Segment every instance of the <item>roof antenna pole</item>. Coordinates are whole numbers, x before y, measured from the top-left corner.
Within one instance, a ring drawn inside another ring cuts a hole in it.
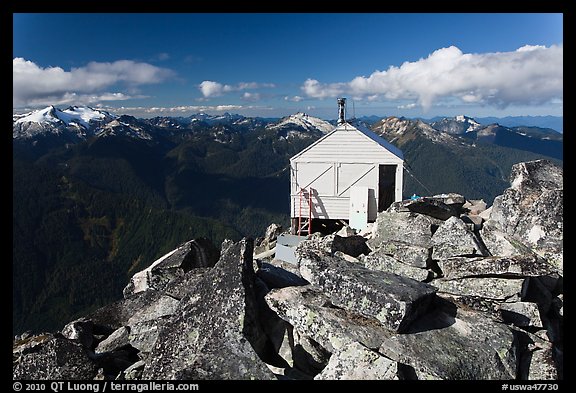
[[[339,115],[338,119],[337,124],[342,124],[346,122],[345,119],[345,108],[346,98],[337,98],[338,105]]]

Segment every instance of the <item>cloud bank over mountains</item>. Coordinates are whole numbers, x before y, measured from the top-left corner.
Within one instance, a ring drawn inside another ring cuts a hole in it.
[[[13,58],[13,107],[34,106],[50,104],[83,103],[94,103],[104,101],[119,101],[143,96],[132,93],[141,85],[161,83],[175,75],[173,71],[146,63],[127,60],[120,60],[113,62],[90,62],[85,67],[71,68],[68,72],[60,67],[41,67],[31,61],[21,58]],[[107,89],[123,86],[124,92],[111,92]]]
[[[385,71],[375,71],[368,77],[358,76],[347,82],[323,83],[315,79],[307,79],[300,88],[306,97],[319,99],[350,95],[359,100],[364,99],[371,101],[384,99],[389,100],[412,100],[426,110],[436,101],[442,99],[456,99],[462,102],[489,105],[501,108],[511,105],[537,105],[556,100],[561,102],[563,95],[563,45],[547,47],[526,45],[512,52],[501,52],[478,54],[463,53],[459,48],[452,46],[436,50],[427,57],[414,62],[405,62],[399,67],[391,66]]]
[[[316,75],[297,83],[294,91],[286,91],[287,87],[277,83],[241,82],[227,84],[212,80],[194,81],[194,75],[185,77],[198,88],[190,90],[190,100],[209,102],[207,107],[241,107],[241,102],[261,102],[267,107],[284,103],[305,101],[313,105],[315,101],[345,96],[364,102],[384,102],[405,109],[420,107],[425,111],[439,103],[487,106],[501,109],[510,106],[534,106],[546,104],[563,104],[563,44],[550,46],[526,45],[511,52],[465,53],[455,46],[437,49],[426,57],[412,62],[405,62],[399,66],[389,66],[385,71],[375,71],[367,76],[357,76],[344,82],[324,83]],[[142,94],[142,86],[157,85],[183,76],[170,69],[132,60],[120,60],[112,62],[90,62],[83,66],[66,70],[57,66],[42,67],[29,60],[17,56],[13,61],[13,108],[21,108],[68,104],[84,104],[101,105],[106,102],[140,99],[144,108],[148,95]],[[150,108],[159,106],[150,103]]]

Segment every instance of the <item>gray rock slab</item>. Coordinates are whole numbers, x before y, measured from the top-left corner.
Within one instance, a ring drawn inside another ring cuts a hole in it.
[[[438,227],[431,239],[433,251],[432,256],[433,259],[443,259],[455,256],[470,255],[488,256],[488,253],[484,246],[477,240],[473,232],[469,230],[464,222],[459,217],[450,217]]]
[[[95,350],[96,353],[101,353],[111,351],[120,348],[129,344],[130,327],[121,327],[108,336],[106,339],[99,343]]]
[[[200,238],[187,241],[178,247],[152,263],[149,267],[135,274],[123,291],[124,297],[128,297],[136,293],[152,289],[160,291],[164,289],[169,283],[181,277],[186,273],[195,268],[205,268],[212,267],[218,260],[220,251],[208,239]]]
[[[428,278],[429,272],[426,268],[418,268],[400,261],[393,257],[386,254],[384,250],[380,249],[375,251],[362,259],[364,266],[369,269],[387,272],[411,278],[417,281],[424,281]]]
[[[21,356],[13,368],[13,380],[91,380],[96,376],[97,372],[96,364],[89,358],[86,351],[81,344],[72,341],[62,337],[51,336],[51,338],[38,345],[33,352]]]
[[[377,352],[369,349],[356,342],[354,342],[347,345],[331,356],[327,366],[323,369],[321,373],[315,376],[314,380],[393,380],[397,379],[397,363],[381,355]]]
[[[177,311],[168,323],[163,324],[150,357],[155,360],[147,364],[142,375],[146,379],[275,379],[274,375],[256,353],[259,348],[253,348],[253,344],[259,342],[263,331],[258,321],[257,308],[255,297],[255,275],[252,264],[253,245],[250,239],[224,245],[219,262],[202,279],[186,297],[182,299]]]
[[[427,248],[431,247],[432,225],[440,224],[438,221],[424,215],[411,212],[407,212],[385,211],[386,212],[379,213],[375,222],[373,229],[373,237],[368,242],[369,247],[373,250],[377,249],[383,242],[394,242]]]
[[[378,348],[384,339],[392,333],[383,327],[378,320],[355,313],[342,308],[334,307],[327,296],[314,286],[309,285],[301,287],[290,287],[273,290],[265,296],[266,301],[272,310],[289,323],[300,333],[313,339],[330,352],[338,351],[346,345],[355,342],[359,342],[370,348]]]
[[[437,288],[439,293],[445,293],[460,296],[476,297],[501,301],[504,301],[511,297],[520,295],[522,290],[524,279],[502,278],[464,278],[451,280],[439,279],[432,281],[430,284]]]
[[[437,261],[446,279],[452,279],[472,277],[495,277],[520,278],[533,277],[555,273],[558,270],[544,259],[533,254],[519,255],[508,257],[502,257],[498,256],[490,257],[476,257],[472,258],[460,257],[453,257]]]
[[[505,326],[478,312],[459,309],[452,305],[446,304],[434,312],[430,312],[414,323],[406,333],[392,336],[383,343],[379,352],[390,359],[413,367],[420,379],[425,378],[434,378],[448,380],[474,380],[495,379],[510,380],[516,377],[516,349],[513,333]]]
[[[500,306],[500,310],[503,320],[508,323],[511,323],[519,327],[526,327],[543,328],[543,325],[537,303],[525,302],[513,302],[511,303],[502,303]]]
[[[495,197],[489,220],[485,223],[508,235],[513,239],[524,244],[560,268],[563,267],[563,169],[546,160],[536,160],[513,165],[510,176],[511,186],[504,191],[502,195]]]
[[[388,328],[395,330],[405,329],[416,317],[426,310],[436,291],[432,286],[409,278],[386,272],[371,270],[357,263],[352,263],[333,256],[312,250],[302,250],[299,254],[300,271],[303,278],[322,289],[329,297],[333,304],[364,315],[376,318]]]

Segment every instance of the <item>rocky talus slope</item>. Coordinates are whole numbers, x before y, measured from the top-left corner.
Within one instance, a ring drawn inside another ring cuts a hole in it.
[[[338,379],[551,380],[563,378],[563,170],[547,161],[532,161],[514,165],[509,186],[488,210],[482,200],[468,200],[459,194],[444,194],[395,202],[387,211],[380,213],[370,229],[359,234],[346,227],[332,235],[313,234],[296,248],[297,266],[274,258],[275,239],[282,229],[272,224],[263,239],[224,242],[219,250],[203,239],[190,240],[134,276],[125,288],[123,299],[72,322],[59,332],[17,336],[13,342],[13,379],[314,379],[319,380]]]

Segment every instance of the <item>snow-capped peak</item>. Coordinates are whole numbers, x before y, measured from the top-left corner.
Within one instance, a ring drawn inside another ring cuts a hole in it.
[[[203,112],[199,112],[201,113],[194,114],[189,117],[191,123],[193,122],[200,121],[205,122],[210,125],[229,123],[231,124],[245,119],[245,117],[241,115],[237,114],[231,114],[227,112],[220,115],[213,115],[207,114]]]
[[[334,129],[334,126],[328,122],[318,118],[314,117],[302,112],[297,113],[283,118],[277,123],[268,127],[272,129],[281,128],[290,126],[294,126],[303,128],[307,130],[314,129],[319,130],[324,133],[328,133]]]
[[[93,121],[112,120],[113,116],[106,112],[94,109],[89,107],[84,107],[72,106],[60,112],[60,119],[69,124],[73,122],[80,124],[86,128],[89,128],[89,123]]]
[[[475,130],[481,126],[481,125],[472,118],[469,117],[464,115],[458,115],[454,117],[455,121],[468,124],[469,126],[466,130],[466,132],[470,132]]]
[[[40,110],[34,111],[19,118],[14,122],[18,124],[21,123],[55,123],[60,121],[55,112],[59,110],[53,106],[49,106]]]
[[[437,121],[430,123],[430,125],[439,131],[453,135],[461,135],[469,132],[476,131],[483,127],[478,123],[474,119],[464,115],[458,115],[453,117],[447,118],[443,118]]]
[[[19,118],[15,122],[16,124],[27,123],[37,123],[41,124],[50,123],[63,123],[67,126],[74,124],[79,125],[87,129],[90,127],[90,122],[93,121],[110,120],[115,117],[106,112],[87,107],[71,106],[63,111],[51,105],[43,109],[32,112],[31,113]]]

